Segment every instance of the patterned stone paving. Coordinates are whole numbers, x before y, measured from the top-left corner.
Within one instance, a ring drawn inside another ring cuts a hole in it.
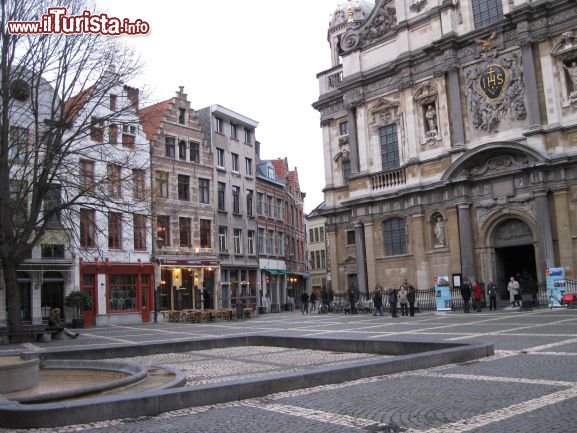
[[[304,318],[297,312],[264,315],[250,321],[216,326],[209,324],[200,326],[162,323],[131,327],[100,328],[87,330],[73,344],[97,347],[101,344],[134,344],[138,342],[259,333],[270,335],[287,335],[417,340],[474,341],[493,342],[496,349],[495,356],[477,361],[286,392],[238,402],[178,410],[153,417],[117,420],[58,428],[10,431],[10,433],[38,432],[143,433],[185,432],[318,433],[341,432],[406,433],[577,433],[577,310],[535,310],[528,312],[506,310],[466,315],[458,312],[442,313],[420,313],[415,318],[393,319],[389,316],[311,315]],[[324,364],[352,362],[357,354],[345,354],[339,359],[325,358],[317,353],[279,348],[253,347],[222,349],[202,352],[154,355],[140,362],[200,365],[199,380],[228,380],[236,375],[266,374],[269,369],[289,369],[318,364],[319,358]],[[0,346],[0,354],[10,354],[11,347]],[[38,344],[28,348],[41,351],[46,345]],[[221,371],[219,376],[213,371],[216,364]],[[240,364],[245,368],[244,372],[236,369]],[[256,371],[245,370],[252,366]]]

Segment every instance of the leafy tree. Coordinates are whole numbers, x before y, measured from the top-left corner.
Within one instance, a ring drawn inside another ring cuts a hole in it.
[[[102,212],[111,211],[126,212],[126,204],[109,196],[106,175],[97,174],[91,186],[81,183],[78,171],[78,158],[87,157],[103,161],[109,156],[107,127],[124,122],[127,114],[135,111],[134,103],[124,104],[103,116],[98,109],[111,105],[110,94],[114,89],[123,89],[126,97],[131,99],[131,89],[124,86],[140,72],[141,66],[133,51],[121,45],[117,38],[87,33],[70,35],[60,34],[36,34],[26,35],[10,34],[7,25],[8,21],[36,21],[55,4],[46,0],[0,0],[0,243],[1,283],[5,287],[8,328],[13,331],[21,330],[21,301],[17,281],[17,270],[49,230],[59,229],[70,243],[79,238],[78,215],[80,205]],[[57,5],[67,8],[67,15],[81,15],[85,9],[96,15],[94,7],[85,0],[62,0]],[[131,156],[127,154],[120,163],[127,166]]]

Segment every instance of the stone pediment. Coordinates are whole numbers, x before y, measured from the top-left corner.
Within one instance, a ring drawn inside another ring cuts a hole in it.
[[[356,257],[348,255],[340,264],[340,265],[355,264],[356,264],[356,260],[357,262]]]
[[[379,0],[366,22],[360,26],[355,28],[349,28],[342,39],[341,46],[344,52],[352,51],[375,41],[386,35],[394,32],[394,28],[397,23],[395,0]]]
[[[393,123],[398,121],[400,117],[399,112],[400,106],[400,102],[398,101],[389,100],[384,98],[380,98],[369,110],[370,120],[371,125],[379,127],[384,126],[388,124]]]

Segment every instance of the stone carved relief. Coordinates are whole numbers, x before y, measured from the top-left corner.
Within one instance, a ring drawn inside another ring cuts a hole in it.
[[[499,224],[495,229],[493,233],[493,241],[494,245],[505,245],[515,243],[532,243],[533,239],[533,235],[529,226],[523,221],[516,219],[510,219]]]
[[[376,6],[368,21],[357,28],[349,28],[342,39],[341,46],[344,51],[350,51],[368,44],[377,39],[393,31],[397,21],[395,4],[394,0],[382,0]]]
[[[554,47],[551,52],[560,71],[562,78],[562,84],[565,97],[573,108],[577,108],[577,36],[571,31],[562,34],[560,40]]]
[[[502,121],[523,121],[527,115],[525,99],[525,85],[523,81],[523,73],[517,52],[483,62],[477,65],[472,66],[465,70],[465,92],[471,127],[488,133],[497,132]],[[493,91],[497,96],[491,99],[487,83],[496,84]]]
[[[433,231],[433,248],[440,248],[446,246],[446,239],[445,222],[443,216],[437,212],[432,215],[431,220]]]
[[[410,11],[414,13],[418,13],[422,11],[427,4],[428,2],[428,0],[417,0],[419,1],[414,1],[410,6]]]
[[[377,128],[393,123],[401,124],[400,102],[389,100],[381,97],[369,110],[370,118],[370,125]]]
[[[535,202],[532,198],[531,194],[519,194],[505,200],[491,199],[482,200],[475,203],[476,214],[479,227],[482,227],[490,217],[496,213],[508,213],[512,208],[517,210],[527,216],[534,218],[536,217],[536,206]]]
[[[520,155],[504,154],[488,159],[485,163],[471,168],[469,173],[474,176],[481,176],[489,172],[492,174],[502,171],[509,171],[519,169],[528,165],[529,161],[527,155]]]

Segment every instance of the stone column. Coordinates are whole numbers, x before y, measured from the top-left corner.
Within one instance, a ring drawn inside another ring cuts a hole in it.
[[[355,240],[356,262],[356,267],[358,286],[360,293],[368,294],[367,286],[366,265],[366,255],[364,237],[364,228],[362,222],[354,222],[355,232]]]
[[[411,252],[414,258],[414,272],[413,276],[407,274],[407,277],[413,284],[416,288],[426,288],[430,285],[428,261],[427,261],[425,253],[426,249],[426,235],[424,216],[422,213],[411,215],[411,235],[412,241]]]
[[[373,289],[377,283],[376,267],[375,246],[375,242],[374,225],[372,221],[370,222],[364,222],[364,234],[365,248],[366,260],[367,282],[367,286],[370,293]]]
[[[555,266],[551,225],[548,200],[546,191],[536,192],[535,196],[538,232],[540,259],[538,272],[540,276],[546,268]]]
[[[574,270],[574,255],[572,245],[573,244],[570,219],[569,198],[567,187],[559,190],[554,191],[555,218],[557,230],[557,236],[559,248],[559,255],[560,261],[559,266],[567,266],[570,270]]]
[[[356,112],[356,107],[351,107],[347,109],[348,118],[347,116],[349,139],[350,154],[351,170],[351,175],[358,174],[359,172],[359,155],[357,135]]]
[[[463,122],[463,114],[461,102],[461,90],[459,82],[459,78],[458,69],[454,68],[448,71],[448,88],[450,113],[450,123],[452,126],[453,138],[452,136],[453,147],[463,146],[465,143],[465,138]]]
[[[473,252],[474,248],[471,219],[470,204],[468,203],[458,204],[459,234],[461,261],[461,270],[463,277],[467,277],[475,281],[475,275],[474,256]]]
[[[525,85],[526,93],[527,109],[529,124],[530,128],[535,128],[541,126],[540,103],[537,88],[536,73],[534,63],[533,46],[530,40],[526,40],[522,45],[523,81]]]

